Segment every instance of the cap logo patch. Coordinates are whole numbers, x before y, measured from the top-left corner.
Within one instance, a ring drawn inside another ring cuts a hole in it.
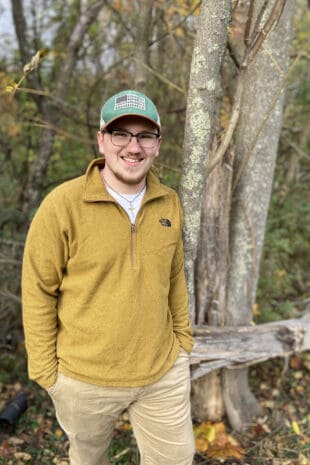
[[[145,110],[146,108],[146,102],[144,97],[128,94],[121,96],[115,98],[114,110],[119,110],[127,108],[135,108],[141,110]]]

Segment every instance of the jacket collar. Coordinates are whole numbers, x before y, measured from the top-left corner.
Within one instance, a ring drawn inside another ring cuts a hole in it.
[[[104,165],[105,161],[103,157],[94,159],[88,166],[85,177],[83,200],[86,202],[95,202],[114,201],[106,189],[100,175],[100,170]],[[157,177],[151,169],[147,174],[147,189],[143,201],[143,203],[152,199],[166,195],[167,195],[167,190],[164,185],[162,185]]]

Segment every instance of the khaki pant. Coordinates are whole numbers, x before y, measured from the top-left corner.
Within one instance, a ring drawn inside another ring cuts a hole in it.
[[[123,411],[127,410],[141,456],[141,465],[191,465],[194,453],[194,443],[190,410],[190,383],[188,354],[182,349],[173,367],[158,381],[152,384],[135,388],[116,388],[96,386],[75,380],[59,373],[57,381],[50,394],[55,405],[57,418],[61,426],[68,436],[70,444],[70,465],[109,465],[107,452],[112,436],[116,421]]]

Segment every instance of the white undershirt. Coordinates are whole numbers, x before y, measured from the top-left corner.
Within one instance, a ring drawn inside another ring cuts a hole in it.
[[[142,200],[144,195],[146,191],[146,185],[144,188],[139,194],[140,195],[134,194],[122,194],[121,196],[116,192],[106,185],[106,189],[109,193],[122,207],[127,213],[130,220],[132,224],[134,224],[141,205]],[[130,210],[130,201],[132,206],[132,210]],[[135,200],[132,202],[133,198]]]

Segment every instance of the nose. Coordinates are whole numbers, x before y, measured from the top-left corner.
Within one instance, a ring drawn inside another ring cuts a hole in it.
[[[127,150],[131,153],[140,153],[141,151],[141,147],[138,141],[137,136],[131,136],[131,139],[127,146]]]

